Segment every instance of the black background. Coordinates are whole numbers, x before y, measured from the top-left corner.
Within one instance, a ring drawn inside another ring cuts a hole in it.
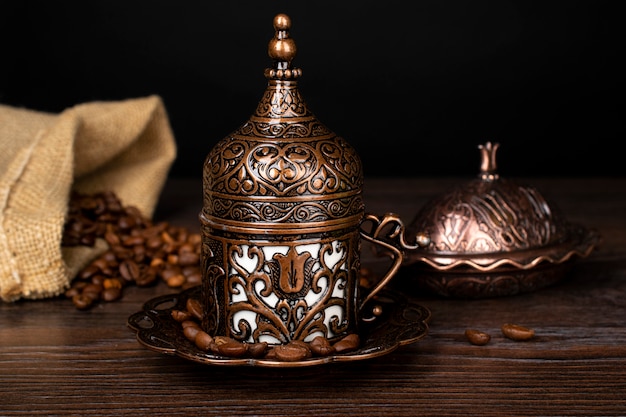
[[[267,83],[262,71],[271,64],[266,47],[274,32],[272,22],[276,13],[285,12],[293,19],[291,33],[299,51],[292,64],[304,70],[298,86],[311,109],[330,129],[350,142],[362,157],[366,176],[429,176],[476,175],[479,167],[478,144],[499,141],[498,164],[502,176],[622,176],[626,174],[622,144],[626,138],[624,124],[624,16],[616,7],[622,2],[586,1],[555,2],[438,0],[424,1],[395,0],[377,1],[164,1],[107,0],[30,2],[14,0],[0,2],[0,103],[56,113],[81,102],[123,99],[158,94],[163,98],[177,142],[178,156],[172,168],[171,176],[200,176],[205,154],[218,141],[242,124],[253,112]]]

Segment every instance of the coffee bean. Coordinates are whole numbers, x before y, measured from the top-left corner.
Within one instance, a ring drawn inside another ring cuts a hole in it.
[[[118,220],[118,227],[122,230],[128,230],[132,228],[137,224],[136,220],[133,216],[127,215],[122,215]]]
[[[83,279],[88,279],[92,277],[94,275],[100,272],[100,267],[93,263],[91,264],[86,266],[77,276]]]
[[[265,355],[264,354],[263,359],[268,360],[278,360],[277,356],[276,355],[276,346],[270,346],[267,351]]]
[[[179,240],[185,243],[182,243],[179,247],[178,252],[181,254],[194,254],[196,253],[194,244],[187,242],[190,236],[187,233],[186,235],[183,239],[180,235]]]
[[[247,344],[237,341],[231,338],[220,336],[213,338],[214,341],[211,345],[211,350],[215,353],[223,356],[232,357],[238,358],[244,356],[247,352]]]
[[[119,265],[118,259],[113,252],[109,250],[104,253],[98,258],[93,261],[91,265],[97,268],[106,275],[113,275],[113,269],[116,269]]]
[[[195,345],[199,348],[204,351],[208,351],[211,349],[211,345],[214,343],[214,339],[207,333],[201,330],[196,334],[194,341]]]
[[[189,312],[185,311],[177,310],[173,310],[172,309],[171,314],[174,320],[181,323],[192,319],[192,315]]]
[[[171,265],[178,265],[179,263],[179,259],[178,255],[174,253],[171,253],[167,255],[167,263]]]
[[[190,325],[183,328],[183,333],[186,338],[191,341],[195,343],[195,339],[197,335],[201,330],[202,329],[198,326],[194,326]]]
[[[261,342],[257,343],[252,343],[248,344],[248,353],[254,358],[259,358],[263,357],[266,353],[268,349],[268,345],[269,346],[267,342]]]
[[[173,288],[177,288],[183,286],[186,282],[186,278],[181,274],[177,274],[179,275],[174,275],[170,277],[166,280],[166,284],[170,287]]]
[[[195,319],[191,318],[181,322],[181,327],[184,329],[188,327],[193,327],[200,328],[200,326],[198,322],[197,322],[193,320]]]
[[[199,300],[193,298],[189,298],[186,303],[186,307],[188,312],[198,321],[202,321],[203,316],[203,312],[202,305]]]
[[[107,228],[107,232],[104,234],[104,238],[110,246],[118,246],[122,243],[119,237],[111,228]]]
[[[166,261],[160,273],[162,279],[166,281],[170,278],[177,275],[181,275],[182,271],[179,266],[175,265],[172,264]]]
[[[108,289],[113,288],[122,289],[124,285],[123,280],[122,280],[118,278],[105,278],[103,281],[102,286],[103,284],[104,289]]]
[[[160,248],[163,242],[159,235],[152,235],[150,236],[149,236],[145,243],[146,248],[150,250],[154,250],[155,249]]]
[[[301,341],[292,341],[288,343],[276,346],[273,350],[275,355],[277,359],[281,361],[292,362],[303,360],[308,358],[312,356],[311,350],[307,344]]]
[[[146,287],[151,286],[156,283],[157,279],[157,275],[156,271],[148,268],[144,268],[140,273],[139,277],[135,280],[135,284],[140,287]]]
[[[501,326],[501,330],[504,336],[512,340],[519,341],[523,341],[531,339],[535,336],[535,331],[529,328],[515,324],[506,323]]]
[[[167,230],[164,231],[160,234],[162,241],[166,244],[170,245],[170,247],[173,247],[174,242],[175,244],[175,239],[169,234]]]
[[[64,294],[66,298],[71,298],[75,296],[80,294],[80,290],[76,287],[72,287],[67,290],[66,290]]]
[[[140,245],[143,245],[145,241],[144,237],[140,235],[130,235],[124,237],[121,243],[125,246],[128,247],[132,247]]]
[[[199,254],[195,252],[181,252],[178,256],[178,264],[182,266],[198,265],[200,258]]]
[[[313,339],[310,343],[310,348],[313,353],[319,356],[327,356],[335,352],[335,349],[325,337],[321,336],[317,336],[317,337]]]
[[[141,271],[138,264],[134,260],[125,259],[120,263],[119,268],[119,272],[122,277],[127,281],[131,282],[137,280],[140,276]]]
[[[360,337],[356,334],[349,334],[337,342],[333,346],[337,353],[342,353],[354,350],[360,345]]]
[[[75,306],[76,308],[80,310],[84,310],[90,308],[94,302],[94,299],[85,295],[81,294],[76,294],[72,296],[72,302]]]
[[[82,288],[82,294],[100,294],[103,290],[104,289],[102,285],[94,283],[89,283]],[[96,298],[98,297],[93,297]]]
[[[480,346],[485,345],[490,341],[491,337],[490,335],[484,332],[474,329],[465,329],[465,335],[468,340],[471,344],[478,345]]]
[[[105,275],[101,274],[96,274],[90,277],[91,284],[95,284],[100,286],[104,286],[104,282],[108,279],[107,278]]]
[[[111,287],[109,288],[105,288],[102,292],[101,297],[104,301],[109,302],[115,301],[121,298],[122,293],[121,288],[117,287]]]
[[[183,274],[186,278],[186,282],[189,286],[193,286],[201,284],[202,279],[202,275],[198,267],[197,270],[192,272],[187,275],[188,274]]]
[[[150,268],[155,269],[153,270],[159,271],[165,268],[166,263],[162,258],[158,257],[153,257],[155,258],[152,258],[149,264]]]

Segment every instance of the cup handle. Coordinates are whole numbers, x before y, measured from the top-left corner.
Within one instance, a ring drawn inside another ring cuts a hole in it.
[[[359,312],[391,279],[395,275],[402,264],[404,257],[404,251],[428,246],[430,243],[430,237],[424,232],[417,233],[414,237],[413,242],[407,242],[405,234],[406,230],[405,225],[397,214],[393,213],[386,213],[381,217],[375,215],[370,213],[366,213],[362,222],[360,234],[366,240],[374,244],[380,245],[387,250],[379,253],[387,253],[392,259],[392,264],[381,279],[377,282],[360,304],[359,308]]]

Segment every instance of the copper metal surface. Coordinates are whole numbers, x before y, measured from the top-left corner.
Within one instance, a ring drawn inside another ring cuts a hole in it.
[[[488,142],[479,147],[481,154],[480,174],[474,179],[434,198],[420,210],[408,228],[412,230],[426,230],[432,240],[426,250],[412,251],[406,254],[404,264],[410,272],[403,278],[442,295],[475,298],[508,295],[535,290],[544,287],[561,279],[574,259],[588,256],[600,240],[596,232],[570,222],[533,187],[520,185],[500,177],[497,172],[496,153],[499,145]]]
[[[279,13],[274,19],[275,36],[269,42],[268,52],[275,65],[265,70],[267,87],[254,113],[237,129],[217,143],[207,156],[203,168],[202,249],[204,328],[209,334],[226,336],[245,342],[267,341],[272,344],[283,344],[295,340],[310,340],[319,334],[331,340],[358,332],[359,312],[364,303],[377,293],[399,268],[405,248],[415,249],[426,241],[421,233],[415,242],[407,242],[402,234],[386,235],[379,229],[369,235],[360,228],[366,216],[362,195],[363,170],[360,158],[352,146],[321,123],[308,107],[298,88],[297,80],[303,72],[291,64],[297,49],[289,34],[291,22],[288,16]],[[360,294],[359,283],[361,236],[384,247],[394,259],[392,267],[367,294]],[[386,225],[400,220],[391,215],[375,221]],[[401,224],[395,231],[405,232]]]

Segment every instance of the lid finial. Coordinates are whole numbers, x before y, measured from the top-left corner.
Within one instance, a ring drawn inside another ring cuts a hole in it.
[[[269,68],[265,70],[265,77],[272,79],[281,79],[283,80],[294,79],[302,75],[302,71],[298,68],[291,68],[291,62],[295,56],[297,51],[295,41],[289,37],[289,30],[291,27],[291,20],[288,15],[281,13],[274,16],[273,24],[275,31],[274,37],[269,41],[268,48],[268,54],[274,61],[274,68]]]
[[[499,143],[492,144],[491,142],[487,142],[483,145],[478,146],[481,152],[481,160],[480,171],[481,171],[479,175],[482,180],[489,181],[497,180],[499,178],[499,174],[497,172],[496,156],[496,152],[499,147]]]

